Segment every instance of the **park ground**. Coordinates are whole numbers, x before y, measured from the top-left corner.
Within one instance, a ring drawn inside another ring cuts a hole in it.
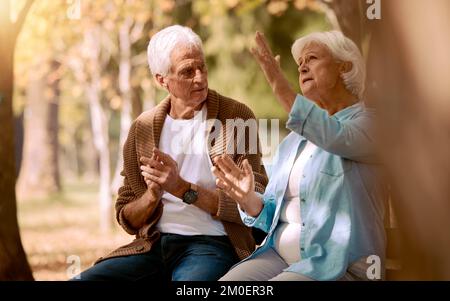
[[[18,201],[18,215],[22,240],[35,280],[58,280],[63,281],[69,279],[72,271],[76,268],[74,259],[79,258],[82,270],[91,266],[95,260],[120,246],[130,242],[134,238],[125,232],[115,223],[113,228],[108,234],[102,234],[99,228],[99,209],[97,199],[97,191],[98,187],[96,183],[86,183],[75,182],[65,184],[63,192],[46,199],[27,199]]]

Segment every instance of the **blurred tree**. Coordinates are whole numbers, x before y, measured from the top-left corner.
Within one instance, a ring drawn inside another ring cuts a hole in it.
[[[122,149],[133,117],[141,113],[143,108],[141,99],[142,94],[150,96],[150,102],[154,103],[154,86],[149,79],[147,64],[146,47],[150,27],[154,28],[171,20],[166,14],[172,6],[166,6],[165,12],[160,11],[165,2],[151,1],[145,2],[130,0],[109,1],[105,0],[82,4],[84,13],[80,19],[79,33],[82,37],[82,42],[76,45],[78,57],[69,58],[71,68],[74,72],[78,82],[83,83],[85,94],[89,104],[94,143],[98,155],[100,175],[99,185],[100,219],[100,228],[105,232],[111,227],[112,215],[112,194],[115,194],[122,183],[120,172],[122,168]],[[119,129],[116,135],[116,120],[114,111],[119,111]],[[111,171],[113,166],[115,161],[115,171],[111,182]],[[119,141],[118,145],[114,147],[116,136]],[[112,149],[116,149],[118,154],[112,154]]]
[[[379,151],[386,165],[388,179],[392,185],[394,209],[397,217],[401,243],[400,247],[401,271],[397,274],[398,279],[409,280],[450,280],[450,204],[449,200],[450,190],[450,101],[450,86],[448,82],[450,74],[450,3],[446,0],[435,0],[431,6],[427,2],[416,0],[383,1],[382,18],[372,24],[372,38],[369,55],[369,77],[368,94],[372,104],[376,104],[379,117]]]
[[[100,176],[99,180],[100,186],[99,192],[100,212],[100,227],[101,231],[105,232],[112,228],[112,199],[110,191],[111,174],[109,140],[108,113],[105,109],[102,103],[101,92],[101,76],[102,70],[105,70],[109,60],[109,53],[102,53],[102,46],[107,46],[101,44],[107,37],[100,23],[90,21],[84,30],[83,52],[85,61],[85,66],[88,77],[87,78],[85,93],[89,104],[94,143],[99,159],[99,166]]]
[[[80,100],[80,84],[75,80],[67,63],[70,57],[80,55],[70,50],[79,42],[81,34],[75,25],[77,21],[69,18],[68,2],[62,1],[36,2],[32,12],[28,17],[23,30],[18,40],[15,61],[15,95],[14,110],[19,114],[26,110],[25,121],[25,133],[22,170],[17,186],[18,195],[22,197],[33,196],[44,197],[51,193],[60,191],[61,184],[59,179],[60,163],[64,165],[64,179],[70,180],[71,172],[77,170],[81,175],[94,169],[96,165],[96,158],[92,158],[89,154],[78,149],[81,144],[70,141],[74,137],[76,142],[81,138],[85,141],[84,145],[91,148],[90,137],[84,129],[90,124],[86,122],[85,112],[80,109],[80,103],[85,103],[84,99]],[[31,94],[30,86],[34,86],[35,94]],[[42,83],[32,85],[32,81]],[[63,118],[59,118],[60,113],[64,114]],[[82,132],[84,137],[79,137]]]
[[[22,164],[16,189],[19,198],[38,197],[44,198],[61,190],[61,186],[59,174],[59,124],[60,82],[65,70],[61,62],[66,46],[64,41],[70,33],[62,24],[65,18],[65,5],[59,1],[51,3],[37,2],[32,13],[28,16],[25,28],[17,44],[18,48],[16,54],[17,67],[15,73],[18,80],[16,84],[16,90],[24,90],[26,96],[23,101],[19,104],[20,96],[15,106],[16,110],[24,110],[24,143]]]
[[[335,29],[341,30],[344,34],[355,42],[358,47],[362,50],[363,43],[367,34],[366,25],[367,20],[364,8],[368,5],[366,0],[319,0],[323,5],[321,6]]]
[[[118,148],[120,152],[117,157],[116,169],[111,186],[112,194],[116,193],[123,182],[120,173],[123,167],[123,157],[121,154],[123,146],[126,140],[127,136],[132,120],[132,110],[133,92],[131,86],[131,44],[136,41],[132,41],[130,30],[134,22],[131,16],[127,16],[120,26],[119,31],[119,48],[120,52],[119,57],[119,75],[118,79],[119,83],[119,89],[121,96],[120,125],[119,147]],[[140,26],[141,30],[137,31],[137,35],[141,35],[142,33],[143,26]]]
[[[0,45],[0,64],[2,69],[0,73],[0,119],[3,125],[2,132],[0,136],[0,196],[0,221],[0,266],[0,280],[32,280],[33,278],[21,241],[18,226],[17,219],[15,189],[14,142],[13,117],[12,97],[13,89],[13,61],[16,42],[26,16],[33,2],[32,0],[27,0],[20,11],[15,22],[11,21],[11,12],[10,1],[0,1]]]
[[[329,29],[329,25],[325,22],[323,12],[320,8],[315,6],[308,1],[304,7],[297,7],[295,3],[286,0],[270,1],[253,0],[247,1],[231,0],[227,1],[217,1],[213,5],[206,1],[193,1],[193,19],[199,21],[191,23],[203,39],[209,68],[209,80],[212,87],[227,95],[245,103],[251,107],[258,118],[274,118],[286,121],[287,116],[275,99],[260,70],[248,50],[252,45],[256,29],[264,32],[275,52],[281,56],[282,67],[291,83],[298,90],[298,76],[297,67],[291,56],[290,47],[295,39],[308,32]],[[225,40],[227,47],[223,47]]]
[[[46,63],[37,63],[41,68],[40,70],[36,65],[29,68],[37,70],[29,75],[28,86],[26,90],[27,100],[25,107],[23,160],[16,188],[17,194],[20,199],[32,197],[37,198],[44,198],[61,190],[58,163],[58,150],[59,152],[58,133],[59,81],[60,75],[58,75],[60,64],[55,59],[49,67],[50,69],[45,68]]]
[[[67,8],[56,11],[49,8],[46,22],[36,25],[36,30],[44,26],[54,32],[53,38],[46,38],[47,49],[38,52],[56,59],[61,65],[61,96],[60,139],[66,178],[70,173],[83,174],[86,169],[98,167],[101,211],[102,220],[111,215],[112,195],[116,192],[122,181],[120,174],[122,167],[122,147],[131,121],[145,109],[149,109],[163,97],[164,91],[156,89],[147,67],[146,47],[150,36],[161,28],[176,23],[192,27],[203,39],[209,68],[211,87],[248,104],[260,118],[279,118],[284,121],[287,116],[275,101],[262,75],[247,49],[252,42],[255,29],[259,29],[267,33],[269,40],[283,57],[282,64],[293,84],[297,87],[297,68],[290,55],[290,45],[295,38],[309,31],[328,29],[329,25],[324,21],[323,12],[315,1],[240,1],[236,0],[214,1],[99,0],[94,2],[82,1],[78,18],[65,18],[55,26],[52,17],[60,15],[59,11],[66,12]],[[21,68],[20,78],[27,79],[29,69]],[[30,36],[30,43],[35,45],[35,37]],[[27,60],[21,60],[20,65],[25,67]],[[27,80],[21,86],[25,92]],[[44,91],[48,91],[49,85],[45,83]],[[92,158],[97,159],[99,164],[92,163]],[[96,151],[91,153],[91,144]],[[84,114],[89,107],[90,114]],[[93,130],[89,134],[88,125]],[[29,30],[31,36],[35,30]],[[225,40],[228,47],[223,47]]]
[[[155,11],[160,8],[152,1],[145,5],[141,2],[137,2],[132,0],[124,0],[116,3],[118,12],[117,20],[114,22],[119,25],[117,31],[119,48],[118,59],[118,84],[120,96],[120,120],[119,143],[117,149],[117,157],[115,170],[111,186],[111,190],[112,194],[116,194],[123,182],[121,174],[123,167],[123,160],[122,151],[132,120],[138,116],[143,110],[141,95],[141,83],[148,74],[146,50],[146,43],[148,40],[148,35],[149,27],[158,27],[157,18],[153,18]],[[144,74],[138,69],[143,67],[146,72]],[[154,89],[153,84],[149,88]]]

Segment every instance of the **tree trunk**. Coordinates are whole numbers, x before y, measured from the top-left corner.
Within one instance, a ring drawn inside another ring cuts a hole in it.
[[[110,154],[109,149],[108,126],[107,117],[100,102],[99,88],[100,84],[99,79],[91,79],[94,81],[88,85],[87,96],[89,100],[90,111],[93,134],[93,139],[95,147],[99,157],[99,172],[100,176],[99,191],[100,219],[100,229],[102,232],[106,232],[110,230],[112,225],[112,199],[110,191],[110,170]]]
[[[366,0],[354,0],[350,1],[346,0],[334,0],[331,5],[335,13],[340,26],[341,31],[348,37],[353,40],[360,49],[362,49],[362,43],[364,38],[365,32],[365,28],[364,24],[365,16],[363,9],[366,5]]]
[[[132,18],[127,18],[121,26],[119,30],[120,61],[119,66],[119,88],[121,95],[122,103],[120,125],[119,152],[115,171],[113,181],[111,185],[111,189],[113,194],[117,193],[123,182],[122,177],[120,174],[123,168],[123,157],[122,152],[132,120],[131,118],[132,110],[132,94],[130,80],[131,82],[131,51],[130,30],[132,22]]]
[[[394,196],[393,203],[401,236],[401,270],[398,278],[409,280],[450,280],[450,205],[449,201],[450,189],[450,135],[450,105],[449,101],[450,89],[448,82],[450,74],[450,3],[446,0],[438,0],[426,4],[422,1],[397,0],[383,2],[382,19],[374,24],[369,59],[369,95],[372,103],[377,105],[379,114],[380,152],[386,165]]]
[[[25,107],[24,128],[24,142],[23,161],[17,185],[17,193],[19,198],[39,197],[44,198],[61,190],[58,161],[58,118],[59,96],[59,79],[55,78],[59,65],[56,61],[51,63],[51,69],[50,73],[40,74],[36,67],[44,64],[41,62],[35,66],[34,76],[30,76],[27,91],[27,103]],[[50,95],[46,95],[46,90],[51,92]]]
[[[15,151],[15,158],[16,176],[16,180],[17,180],[20,172],[20,168],[22,164],[23,153],[24,133],[24,112],[22,111],[19,115],[14,117],[14,129]]]
[[[111,230],[113,218],[111,188],[110,189],[111,175],[109,142],[108,117],[101,103],[100,95],[101,89],[100,56],[101,52],[100,37],[100,29],[98,25],[86,31],[85,36],[86,47],[90,47],[89,48],[90,80],[87,84],[86,92],[89,103],[94,144],[99,158],[99,171],[100,175],[99,190],[100,218],[100,231],[105,232]]]
[[[322,1],[327,8],[325,12],[329,20],[335,29],[341,30],[344,34],[346,36],[353,40],[358,47],[362,50],[362,44],[366,33],[365,28],[365,13],[364,9],[367,5],[365,0],[334,0],[330,2],[326,2],[323,0]]]
[[[0,280],[34,280],[21,242],[18,225],[15,192],[15,157],[12,101],[13,81],[13,65],[14,51],[17,28],[15,29],[9,21],[9,5],[8,1],[1,1],[0,4],[0,44],[0,64],[1,68],[0,77],[0,119],[2,123],[2,133],[0,137],[0,226]]]

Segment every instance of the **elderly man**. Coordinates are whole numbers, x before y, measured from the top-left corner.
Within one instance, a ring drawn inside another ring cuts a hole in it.
[[[116,206],[117,220],[128,233],[137,236],[133,242],[114,251],[105,257],[98,260],[94,266],[79,275],[80,280],[166,280],[183,281],[200,280],[213,281],[225,274],[235,263],[251,254],[255,246],[251,229],[242,224],[236,202],[216,186],[216,179],[211,170],[214,158],[225,153],[238,165],[250,164],[254,172],[255,190],[263,194],[267,180],[258,146],[250,146],[248,136],[235,140],[235,131],[226,125],[227,120],[255,120],[254,114],[248,107],[234,100],[227,98],[208,88],[207,71],[200,38],[189,28],[176,25],[165,28],[153,36],[148,46],[148,58],[150,69],[156,80],[169,94],[158,106],[140,115],[132,125],[124,149],[124,185],[120,188]],[[236,149],[243,149],[243,152],[235,152]]]

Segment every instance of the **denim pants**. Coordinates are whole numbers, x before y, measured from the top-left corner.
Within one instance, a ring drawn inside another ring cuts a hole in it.
[[[227,236],[213,236],[201,235],[187,236],[163,233],[160,238],[155,244],[149,252],[143,254],[120,257],[104,260],[83,272],[72,280],[90,281],[103,280],[150,281],[216,281],[228,271],[239,260]]]

